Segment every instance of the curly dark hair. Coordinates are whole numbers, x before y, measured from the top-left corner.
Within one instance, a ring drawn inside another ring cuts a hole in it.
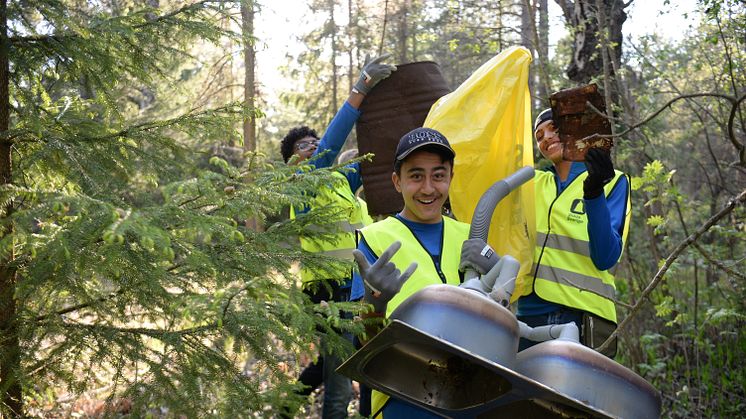
[[[293,149],[296,142],[301,139],[309,136],[318,139],[320,139],[316,131],[304,125],[302,126],[296,127],[290,130],[281,141],[281,154],[286,164],[293,154]]]

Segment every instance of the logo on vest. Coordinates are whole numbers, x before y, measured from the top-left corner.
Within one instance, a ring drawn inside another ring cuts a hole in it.
[[[584,199],[575,199],[572,203],[570,208],[570,212],[567,217],[567,220],[578,223],[584,223],[585,208]]]

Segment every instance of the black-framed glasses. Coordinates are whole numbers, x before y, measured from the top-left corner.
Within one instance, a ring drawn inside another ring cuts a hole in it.
[[[317,146],[319,142],[318,138],[317,140],[313,140],[298,142],[295,145],[296,150],[301,151],[305,151],[309,150],[312,146]]]

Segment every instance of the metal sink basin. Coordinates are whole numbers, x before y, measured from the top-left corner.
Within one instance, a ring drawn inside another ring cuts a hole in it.
[[[559,392],[504,366],[467,351],[451,343],[423,332],[398,320],[394,320],[377,335],[338,368],[338,372],[370,387],[448,418],[506,419],[511,418],[614,418],[610,414]]]
[[[421,331],[451,343],[479,356],[510,368],[514,366],[519,340],[519,332],[517,320],[510,311],[488,298],[473,291],[448,285],[431,285],[420,290],[401,303],[390,315],[391,320],[399,320]]]
[[[384,348],[363,367],[362,373],[375,382],[386,383],[387,391],[403,394],[436,408],[451,410],[461,410],[480,406],[496,399],[509,391],[512,387],[509,381],[482,365],[467,360],[443,347],[436,347],[423,341],[403,340]],[[396,369],[389,368],[395,364]]]
[[[516,371],[532,379],[548,386],[563,394],[620,418],[659,418],[661,413],[661,398],[659,392],[644,379],[629,369],[599,353],[576,342],[556,340],[551,340],[536,345],[518,353]]]
[[[632,386],[648,386],[634,397],[651,394],[656,391],[641,378],[620,365],[578,344],[582,349],[544,343],[533,348],[548,348],[516,353],[518,344],[518,324],[514,315],[495,302],[473,291],[446,285],[434,285],[422,289],[403,302],[391,315],[392,322],[340,367],[338,372],[385,393],[427,409],[444,417],[459,418],[513,418],[517,417],[578,418],[649,417],[631,415],[617,410],[612,413],[606,410],[616,406],[602,400],[605,396],[592,397],[564,382],[587,381],[594,377],[594,368],[614,371]],[[607,393],[602,378],[591,381],[599,393]],[[636,390],[615,388],[609,394],[610,399],[619,396],[618,392]],[[582,356],[566,355],[564,348]]]

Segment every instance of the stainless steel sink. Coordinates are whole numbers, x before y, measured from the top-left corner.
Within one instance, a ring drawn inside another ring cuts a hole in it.
[[[411,403],[448,418],[518,418],[531,417],[554,418],[614,418],[615,416],[568,396],[499,364],[467,351],[442,339],[423,332],[398,320],[394,320],[338,368],[338,372],[382,392]]]
[[[519,340],[519,332],[517,320],[511,312],[487,297],[470,290],[448,285],[431,285],[420,290],[401,303],[392,313],[390,319],[399,320],[421,331],[444,340],[482,357],[508,367],[514,366]]]
[[[577,343],[556,340],[541,343],[517,354],[517,320],[507,309],[477,293],[451,286],[437,285],[423,289],[401,304],[393,313],[391,323],[338,368],[338,372],[382,392],[422,407],[444,417],[459,418],[659,418],[661,402],[659,394],[650,384],[630,370],[596,352]]]
[[[555,340],[550,340],[536,345],[518,353],[516,371],[557,391],[621,418],[659,418],[661,409],[661,399],[658,391],[640,376],[618,363],[595,351],[576,342]]]

